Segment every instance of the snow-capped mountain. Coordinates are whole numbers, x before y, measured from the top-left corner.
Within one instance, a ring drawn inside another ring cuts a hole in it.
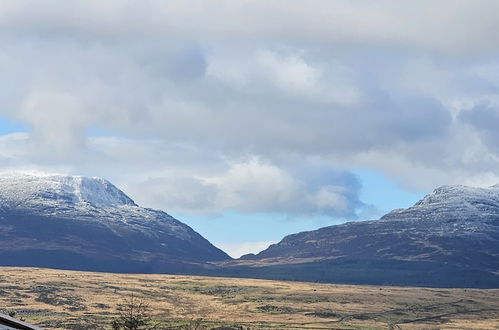
[[[463,186],[444,186],[436,189],[430,194],[426,196],[412,207],[405,209],[398,209],[391,212],[381,218],[381,220],[397,220],[402,218],[406,220],[416,220],[420,221],[429,220],[437,221],[441,220],[446,221],[452,220],[457,221],[468,221],[476,219],[499,218],[499,184],[488,188],[479,188]]]
[[[488,188],[475,188],[463,186],[445,186],[437,189],[410,208],[395,210],[383,216],[380,220],[351,222],[287,236],[282,241],[255,255],[244,256],[241,261],[232,262],[231,265],[255,264],[273,267],[272,271],[261,268],[261,272],[277,272],[276,268],[283,272],[278,272],[282,278],[357,283],[444,286],[472,286],[499,287],[499,185]],[[298,274],[292,270],[300,269]]]
[[[12,206],[16,205],[26,207],[58,207],[64,205],[82,209],[88,206],[97,207],[114,207],[128,205],[133,206],[137,206],[133,201],[121,191],[109,182],[100,178],[90,178],[78,176],[48,175],[38,175],[15,173],[0,174],[0,201],[1,205]]]
[[[74,176],[52,175],[39,175],[11,173],[0,175],[0,264],[5,265],[45,266],[60,268],[142,272],[161,271],[180,271],[200,263],[230,259],[224,252],[215,247],[189,227],[164,212],[140,207],[124,193],[105,179]]]
[[[255,255],[248,255],[234,261],[189,227],[164,212],[140,207],[120,190],[104,179],[72,176],[13,174],[0,174],[0,265],[33,266],[73,269],[121,272],[152,272],[183,273],[364,284],[416,285],[446,287],[499,287],[499,185],[488,188],[474,188],[462,186],[447,186],[439,188],[411,207],[392,211],[378,220],[351,222],[287,236],[282,241]]]

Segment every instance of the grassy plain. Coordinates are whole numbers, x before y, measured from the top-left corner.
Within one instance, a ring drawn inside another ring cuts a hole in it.
[[[132,295],[148,303],[151,309],[152,318],[159,323],[158,328],[178,328],[200,318],[207,329],[319,329],[499,329],[499,290],[361,286],[207,277],[168,275],[118,274],[83,272],[30,268],[0,267],[0,311],[15,311],[17,316],[48,329],[108,329],[112,319],[117,316],[117,306]]]

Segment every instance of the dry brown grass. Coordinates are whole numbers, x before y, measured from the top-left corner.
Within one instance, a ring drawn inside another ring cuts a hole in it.
[[[499,329],[499,290],[457,289],[436,289],[426,288],[359,286],[208,277],[167,275],[117,274],[66,271],[32,268],[18,268],[2,267],[0,274],[0,310],[14,310],[28,321],[51,329],[104,329],[117,314],[117,306],[127,297],[133,295],[147,302],[152,309],[154,318],[164,326],[177,324],[200,317],[210,326],[221,325],[237,325],[247,329],[350,329],[355,328],[388,329]]]

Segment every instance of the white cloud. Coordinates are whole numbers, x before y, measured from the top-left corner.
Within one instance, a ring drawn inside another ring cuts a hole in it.
[[[210,178],[205,178],[204,181],[217,187],[219,192],[216,203],[218,204],[220,209],[234,209],[248,211],[275,211],[281,209],[285,210],[290,208],[284,206],[288,203],[295,200],[295,195],[298,188],[298,183],[283,170],[271,164],[266,164],[258,159],[253,158],[246,162],[232,164],[228,171],[221,176]]]
[[[324,214],[335,217],[355,218],[357,211],[363,207],[357,196],[360,186],[355,177],[348,173],[326,169],[318,170],[304,166],[298,171],[285,167],[281,167],[256,157],[238,161],[212,155],[209,151],[203,154],[202,150],[193,150],[191,146],[167,145],[156,140],[142,140],[138,141],[121,138],[96,137],[89,140],[86,148],[71,157],[63,158],[45,157],[45,151],[38,148],[37,143],[25,133],[0,136],[0,159],[4,160],[0,165],[0,170],[33,171],[100,176],[110,180],[121,188],[142,206],[152,207],[178,213],[214,215],[229,210],[247,213],[277,212],[290,215],[299,214]],[[312,180],[306,177],[318,175],[324,177]]]
[[[318,191],[309,196],[308,195],[308,200],[320,210],[325,209],[332,209],[340,211],[348,211],[348,202],[342,192],[345,188],[344,187],[327,186],[321,187]]]
[[[309,1],[160,1],[9,1],[0,1],[0,114],[26,123],[32,131],[28,135],[0,136],[0,168],[33,168],[107,177],[127,188],[142,203],[155,207],[211,213],[226,209],[248,212],[326,213],[333,216],[352,217],[361,203],[358,199],[359,183],[348,174],[349,167],[366,167],[383,171],[406,187],[427,190],[439,184],[476,182],[481,185],[499,178],[496,108],[499,101],[497,73],[499,44],[496,40],[498,3],[483,0],[400,3],[396,1]],[[87,137],[86,130],[94,126],[116,137]]]
[[[66,152],[75,147],[84,147],[85,143],[85,128],[88,124],[87,114],[84,110],[84,104],[78,99],[68,94],[50,92],[46,93],[40,92],[28,95],[21,106],[18,118],[23,119],[31,127],[33,127],[33,138],[43,147],[50,146],[56,153]]]
[[[204,171],[200,171],[180,174],[178,170],[170,166],[171,173],[164,173],[153,176],[144,181],[139,181],[127,187],[133,196],[140,196],[138,201],[157,208],[167,209],[172,212],[189,213],[215,214],[229,210],[248,213],[271,212],[289,214],[324,214],[335,217],[355,218],[357,211],[365,207],[358,199],[357,194],[360,187],[357,182],[351,174],[338,172],[334,177],[324,177],[324,181],[313,184],[303,177],[308,173],[296,173],[264,161],[258,158],[251,158],[245,161],[233,162],[222,161],[225,166],[218,174],[210,175]],[[309,171],[306,167],[302,171]]]
[[[385,0],[375,4],[367,1],[330,1],[310,0],[305,4],[293,1],[210,1],[206,0],[180,1],[143,1],[139,2],[111,0],[104,3],[99,1],[76,1],[50,0],[39,2],[25,0],[13,1],[3,0],[0,4],[0,23],[6,28],[4,33],[17,34],[35,33],[44,36],[52,34],[77,36],[84,40],[95,38],[111,40],[121,37],[128,38],[142,38],[146,36],[193,39],[197,38],[232,41],[255,39],[268,41],[306,41],[327,44],[382,44],[414,49],[433,50],[448,52],[475,52],[497,50],[499,46],[493,42],[498,25],[496,14],[499,6],[496,2],[484,0],[465,0],[461,1],[447,0],[436,2],[428,0],[407,3],[402,6],[395,0]]]
[[[270,79],[275,81],[278,86],[283,88],[288,89],[292,92],[305,93],[313,91],[317,86],[320,74],[319,70],[306,63],[302,58],[296,55],[291,57],[282,58],[277,56],[274,52],[268,51],[262,51],[258,56],[258,60],[263,67],[269,72]]]

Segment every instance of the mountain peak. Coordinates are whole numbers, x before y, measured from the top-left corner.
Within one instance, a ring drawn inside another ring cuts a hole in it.
[[[423,205],[437,203],[445,201],[451,199],[458,199],[465,200],[481,198],[482,199],[499,199],[499,185],[496,185],[486,188],[471,187],[462,185],[445,185],[437,188],[431,193],[426,196],[420,201],[415,205]]]
[[[431,193],[427,195],[413,206],[406,209],[398,209],[391,212],[382,217],[381,220],[418,219],[425,219],[430,218],[437,219],[469,219],[472,214],[474,218],[483,217],[499,217],[499,185],[495,185],[487,188],[472,187],[461,185],[455,185],[453,186],[442,186],[436,189]]]
[[[0,202],[10,205],[15,204],[18,206],[49,205],[61,205],[78,207],[88,205],[96,207],[114,207],[126,205],[136,206],[132,199],[108,181],[104,179],[95,177],[72,176],[55,174],[29,174],[16,172],[0,174]]]
[[[110,271],[147,272],[185,271],[186,267],[202,267],[197,265],[210,261],[217,261],[231,259],[224,252],[215,247],[191,228],[162,211],[144,208],[137,205],[119,189],[105,179],[76,176],[21,173],[0,173],[0,247],[0,265],[39,266],[72,269]]]
[[[443,287],[449,286],[468,287],[499,287],[499,185],[486,188],[476,188],[464,186],[443,186],[430,193],[412,207],[392,211],[379,220],[367,221],[357,221],[321,228],[316,230],[289,235],[278,243],[255,255],[229,263],[246,267],[252,266],[282,279],[341,282],[350,283],[430,286]]]

